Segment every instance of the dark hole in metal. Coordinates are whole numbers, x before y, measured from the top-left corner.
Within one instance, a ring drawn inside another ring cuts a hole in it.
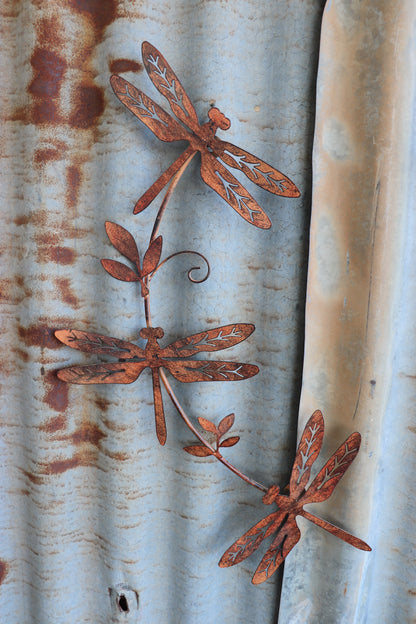
[[[127,600],[125,595],[123,594],[121,594],[118,600],[118,605],[121,611],[125,612],[129,612],[129,608]]]

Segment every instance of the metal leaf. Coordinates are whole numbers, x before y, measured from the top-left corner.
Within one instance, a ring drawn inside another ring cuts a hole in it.
[[[157,238],[153,240],[146,252],[144,256],[143,263],[142,274],[143,278],[153,272],[156,268],[159,262],[161,254],[163,241],[162,236],[158,236]]]
[[[204,430],[214,434],[218,433],[217,432],[217,428],[214,423],[202,417],[198,417],[198,421],[200,425]]]
[[[184,447],[183,450],[192,455],[199,457],[205,457],[211,455],[213,455],[213,452],[208,448],[202,445],[193,445],[195,446]]]
[[[132,282],[139,281],[140,277],[130,268],[123,264],[117,261],[109,259],[102,259],[101,262],[104,269],[112,276],[117,279],[121,281]]]
[[[126,229],[119,225],[110,221],[106,221],[105,226],[108,237],[113,246],[123,255],[130,260],[135,263],[140,272],[140,261],[138,249],[135,241],[133,237]]]
[[[219,424],[218,429],[220,436],[224,435],[229,429],[233,426],[235,418],[235,415],[232,413],[223,418]]]
[[[234,437],[230,437],[221,442],[220,447],[229,447],[233,446],[239,442],[240,438],[239,436],[232,436]]]

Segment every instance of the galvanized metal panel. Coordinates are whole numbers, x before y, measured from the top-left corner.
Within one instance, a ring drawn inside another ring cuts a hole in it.
[[[413,251],[415,234],[414,212],[415,92],[415,5],[411,2],[329,2],[324,13],[318,78],[317,115],[314,150],[314,183],[306,323],[305,356],[299,427],[318,400],[326,415],[331,444],[355,428],[363,434],[362,452],[326,506],[321,504],[319,512],[335,522],[343,519],[344,527],[367,540],[375,551],[366,556],[324,534],[317,535],[316,527],[306,526],[304,539],[286,563],[279,620],[285,623],[415,622],[416,612],[414,585],[414,483],[410,477],[415,458],[413,438],[414,428],[414,289]]]

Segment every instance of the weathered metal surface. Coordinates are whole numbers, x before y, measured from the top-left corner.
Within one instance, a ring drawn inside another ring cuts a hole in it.
[[[368,540],[374,551],[365,557],[322,532],[318,538],[314,527],[305,526],[304,537],[285,564],[279,623],[338,624],[392,622],[411,624],[416,618],[414,559],[414,514],[415,486],[412,477],[415,462],[414,427],[414,381],[415,357],[414,308],[415,185],[414,180],[415,147],[416,7],[415,2],[352,2],[340,0],[328,2],[323,19],[317,94],[317,119],[314,149],[314,183],[306,323],[306,334],[300,429],[306,414],[319,400],[331,438],[357,428],[363,436],[361,452],[325,508],[325,518],[342,519],[345,527]],[[403,483],[410,489],[404,494]]]
[[[138,385],[70,387],[56,377],[56,369],[74,364],[74,354],[56,341],[52,330],[74,326],[87,332],[93,318],[96,332],[133,339],[138,334],[136,283],[115,284],[99,263],[104,247],[112,260],[103,221],[121,222],[144,243],[155,219],[152,206],[138,216],[130,214],[139,196],[180,152],[179,146],[155,150],[156,139],[122,108],[108,86],[111,72],[128,72],[129,81],[142,84],[139,42],[149,39],[162,49],[184,82],[201,120],[212,104],[234,112],[229,138],[270,162],[284,163],[303,195],[289,201],[256,189],[256,198],[275,224],[268,232],[249,227],[202,183],[194,166],[184,176],[162,226],[167,255],[177,250],[176,240],[210,259],[211,279],[197,286],[180,279],[189,267],[183,255],[153,280],[155,324],[165,328],[168,341],[241,318],[256,325],[256,340],[239,345],[243,360],[257,363],[262,371],[231,396],[221,388],[188,393],[186,383],[175,389],[195,422],[199,416],[216,422],[232,411],[237,415],[239,444],[228,450],[231,460],[256,478],[269,482],[285,482],[294,452],[303,334],[303,315],[316,61],[321,9],[316,2],[158,2],[45,2],[5,2],[2,7],[2,109],[4,117],[1,252],[2,335],[8,356],[2,363],[1,439],[2,443],[1,481],[4,500],[0,518],[0,613],[5,622],[53,623],[126,621],[126,617],[144,622],[274,621],[280,578],[253,588],[249,566],[225,571],[216,566],[226,546],[256,520],[261,497],[209,457],[203,463],[179,449],[191,441],[173,410],[166,410],[170,436],[164,449],[151,445],[154,436],[152,391]],[[126,616],[121,587],[128,605],[137,596],[138,611]]]

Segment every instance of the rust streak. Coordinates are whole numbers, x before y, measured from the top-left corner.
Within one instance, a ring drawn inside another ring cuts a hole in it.
[[[7,563],[3,560],[0,559],[0,584],[2,584],[8,572],[8,567]]]
[[[34,75],[28,89],[34,99],[34,103],[31,113],[31,121],[36,124],[42,124],[47,123],[56,124],[62,122],[62,118],[57,106],[57,102],[64,74],[67,68],[67,64],[66,60],[51,50],[41,47],[34,50],[31,59]]]
[[[73,107],[69,118],[69,122],[72,127],[82,129],[87,129],[94,126],[104,110],[104,97],[102,89],[92,83],[90,84],[84,84],[77,87],[74,92],[73,99]]]
[[[54,335],[54,329],[42,324],[36,323],[26,327],[22,326],[18,326],[18,332],[19,336],[27,346],[39,346],[43,348],[56,349],[61,346],[59,342]]]
[[[45,377],[45,380],[49,387],[44,396],[43,401],[54,410],[58,412],[65,412],[68,406],[68,385],[59,380],[54,371],[50,371]]]
[[[119,73],[131,71],[136,72],[142,71],[143,65],[136,61],[129,59],[125,59],[121,58],[112,60],[109,64],[109,69],[111,73]]]
[[[90,20],[96,34],[97,42],[99,42],[103,37],[105,28],[115,20],[117,11],[117,0],[70,0],[65,4],[75,12],[81,13]]]
[[[47,421],[39,426],[39,429],[48,433],[54,433],[63,429],[67,428],[67,417],[62,414],[61,415],[48,419]]]
[[[79,196],[79,192],[81,184],[82,178],[80,167],[74,164],[67,167],[66,174],[66,184],[67,188],[66,195],[66,203],[69,208],[73,208],[77,205]]]
[[[78,307],[79,301],[72,291],[70,287],[70,282],[69,278],[56,278],[55,283],[59,291],[61,300],[71,306],[72,308],[77,309]]]
[[[75,454],[71,457],[66,459],[61,459],[53,461],[43,466],[43,474],[53,475],[57,474],[61,474],[69,470],[82,466],[94,466],[95,463],[92,457],[83,456],[82,454]]]

